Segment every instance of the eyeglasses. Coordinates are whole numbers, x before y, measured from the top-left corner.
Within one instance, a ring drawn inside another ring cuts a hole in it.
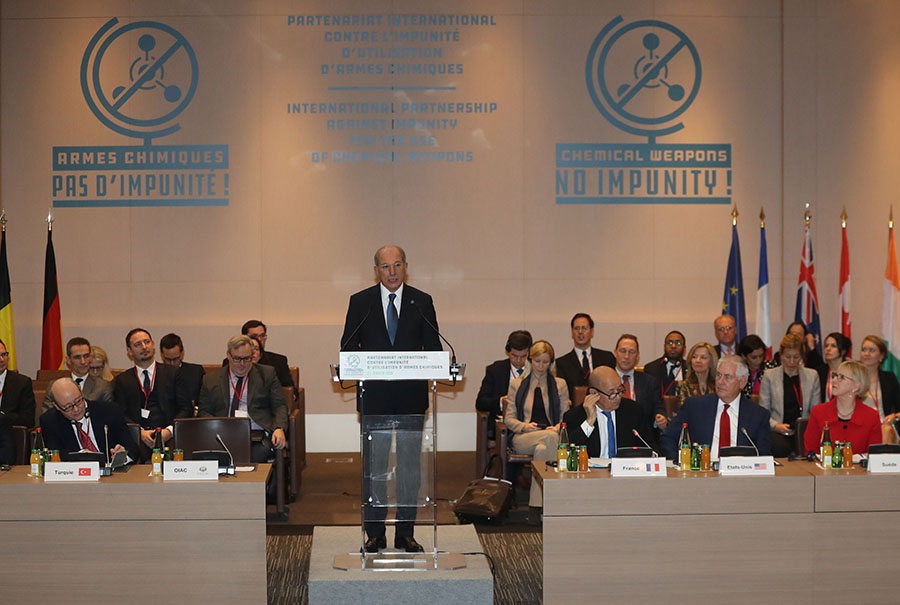
[[[594,387],[590,387],[590,389],[600,394],[605,396],[611,400],[613,400],[621,397],[626,393],[625,388],[620,386],[618,389],[610,393],[607,393],[601,390]]]
[[[104,367],[105,366],[102,365],[98,366],[89,366],[89,371],[95,372],[99,372],[103,371]]]
[[[716,374],[716,378],[718,379],[720,378],[724,380],[729,381],[736,379],[737,377],[734,375],[717,372]]]
[[[67,405],[63,405],[57,404],[58,409],[66,414],[79,406],[85,402],[84,396],[80,396],[74,400],[71,404]]]
[[[3,352],[1,353],[0,354],[0,359],[5,359],[9,357],[9,353],[7,352]]]
[[[231,356],[231,358],[234,362],[239,363],[246,363],[251,361],[252,360],[252,356]]]
[[[586,332],[591,330],[591,328],[587,326],[577,326],[572,328],[573,331],[582,332]]]
[[[666,344],[670,346],[680,346],[684,344],[682,340],[669,340],[665,342],[667,343]]]
[[[715,329],[719,332],[729,332],[734,331],[735,327],[730,325],[728,326],[724,326],[718,327]]]
[[[837,372],[832,372],[831,375],[832,380],[835,381],[850,380],[854,380],[853,378],[839,373]]]

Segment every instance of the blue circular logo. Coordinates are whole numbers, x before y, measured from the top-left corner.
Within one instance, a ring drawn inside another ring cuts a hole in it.
[[[180,128],[175,119],[188,105],[196,92],[198,77],[198,65],[195,52],[184,36],[168,25],[151,21],[134,22],[112,29],[119,21],[115,17],[102,26],[88,44],[82,59],[81,72],[82,91],[88,105],[97,118],[109,128],[123,135],[144,139],[147,145],[154,138],[171,134]]]
[[[683,32],[668,23],[655,20],[640,20],[615,29],[623,20],[620,15],[606,25],[594,41],[587,56],[586,69],[587,88],[594,103],[607,120],[625,132],[648,137],[651,143],[658,137],[682,130],[683,122],[672,123],[692,104],[698,93],[701,80],[701,63],[695,46]]]

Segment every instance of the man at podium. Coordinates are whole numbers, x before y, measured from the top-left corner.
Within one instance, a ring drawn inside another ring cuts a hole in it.
[[[404,283],[408,267],[405,252],[397,246],[387,245],[376,251],[374,271],[379,283],[351,296],[341,341],[341,351],[441,351],[436,315],[431,296]],[[413,537],[416,509],[414,505],[419,490],[422,431],[425,413],[428,407],[428,381],[365,381],[364,393],[357,389],[357,409],[365,426],[367,416],[399,416],[397,436],[397,519],[394,544],[396,548],[410,552],[422,552],[423,548]],[[387,471],[391,442],[391,431],[374,432],[365,454],[372,476],[381,476]],[[366,552],[376,552],[386,547],[385,522],[387,510],[383,507],[372,507],[365,520]],[[374,481],[375,498],[380,502],[387,502],[386,484]]]

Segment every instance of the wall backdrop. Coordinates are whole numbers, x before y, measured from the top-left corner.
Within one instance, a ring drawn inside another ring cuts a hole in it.
[[[854,341],[879,329],[889,209],[900,186],[896,100],[900,95],[900,5],[893,1],[801,1],[278,1],[154,2],[5,0],[0,7],[0,195],[10,223],[7,232],[19,368],[32,376],[39,365],[46,215],[52,206],[64,338],[82,334],[108,350],[114,367],[127,367],[123,334],[139,324],[158,337],[171,330],[183,335],[189,361],[211,363],[222,358],[226,340],[250,317],[269,324],[269,348],[288,355],[307,391],[308,443],[312,451],[347,451],[359,446],[353,397],[330,384],[327,365],[336,360],[348,296],[373,282],[372,254],[383,243],[399,243],[409,254],[409,282],[433,295],[442,330],[469,369],[462,387],[440,393],[441,450],[474,448],[474,399],[486,364],[502,356],[506,333],[523,327],[552,342],[561,355],[571,347],[567,321],[578,310],[597,319],[595,344],[610,349],[622,331],[639,335],[645,362],[658,357],[665,332],[680,327],[690,343],[713,338],[711,323],[721,308],[733,204],[737,206],[749,329],[754,329],[760,208],[766,213],[773,336],[793,319],[805,206],[809,202],[823,332],[837,328],[841,209],[847,207],[853,291],[851,307]]]

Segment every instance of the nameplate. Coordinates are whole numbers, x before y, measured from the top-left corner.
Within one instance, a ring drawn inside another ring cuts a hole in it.
[[[900,454],[872,454],[868,456],[868,463],[867,470],[871,473],[900,473]]]
[[[341,352],[339,374],[341,380],[381,380],[385,381],[402,380],[450,380],[450,361],[449,352],[441,351],[422,351],[418,352]]]
[[[719,462],[719,474],[723,476],[770,476],[775,474],[775,464],[773,456],[761,456],[751,457],[736,456],[721,458]]]
[[[50,482],[94,481],[98,481],[100,477],[100,470],[98,461],[93,461],[89,462],[45,462],[44,482]]]
[[[192,460],[190,461],[164,461],[163,466],[163,479],[167,481],[190,480],[218,480],[218,463],[214,460]]]
[[[610,471],[612,477],[667,477],[665,458],[651,458],[612,458],[610,461]]]

